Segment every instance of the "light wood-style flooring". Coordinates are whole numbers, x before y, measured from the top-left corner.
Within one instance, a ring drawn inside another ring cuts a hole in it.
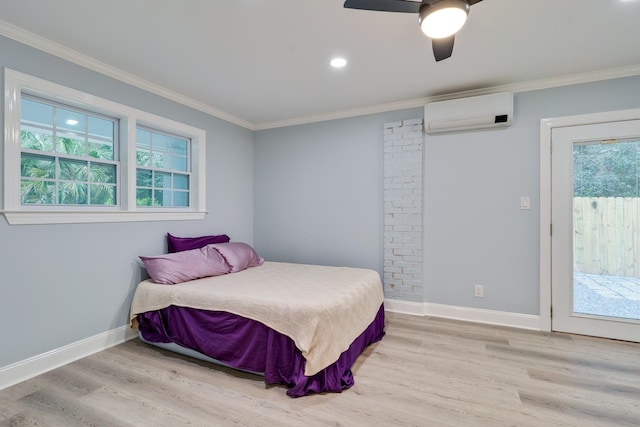
[[[264,385],[262,378],[180,356],[146,345],[136,339],[83,359],[4,390],[0,391],[0,426],[232,426],[522,426],[640,426],[640,344],[556,333],[544,333],[447,320],[388,313],[386,335],[383,340],[367,349],[354,366],[355,386],[339,394],[323,394],[294,399],[285,396],[285,387]]]

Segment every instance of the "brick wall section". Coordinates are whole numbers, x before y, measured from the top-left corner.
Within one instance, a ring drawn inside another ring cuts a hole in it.
[[[384,124],[384,292],[386,298],[417,302],[423,302],[423,151],[423,119],[412,119]]]

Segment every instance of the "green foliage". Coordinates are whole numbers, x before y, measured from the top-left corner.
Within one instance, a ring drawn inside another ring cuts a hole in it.
[[[574,146],[574,197],[640,197],[640,141],[592,144],[578,145]]]
[[[140,207],[160,207],[162,206],[159,200],[153,198],[151,189],[137,189],[136,194],[136,205]]]
[[[53,139],[51,135],[43,132],[39,132],[22,130],[21,129],[20,138],[21,147],[27,149],[42,151],[53,151]]]
[[[53,153],[52,137],[43,133],[21,130],[21,147],[50,153],[53,155],[40,155],[24,153],[21,156],[21,202],[25,204],[51,204],[112,206],[116,204],[116,169],[114,165],[86,161],[84,156],[85,148],[84,141],[68,138],[58,138],[56,145],[58,152],[82,158],[74,159],[58,157]],[[113,150],[101,143],[104,151],[97,150],[94,157],[101,158],[112,156]]]

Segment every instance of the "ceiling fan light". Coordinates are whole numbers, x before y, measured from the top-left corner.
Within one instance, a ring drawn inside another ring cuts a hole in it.
[[[421,28],[425,35],[431,38],[436,39],[448,37],[454,34],[460,30],[466,21],[469,9],[469,4],[462,0],[443,0],[432,5],[428,5],[420,10],[419,21]]]

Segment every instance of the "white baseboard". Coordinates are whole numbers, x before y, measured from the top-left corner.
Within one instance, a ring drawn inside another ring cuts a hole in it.
[[[420,303],[389,299],[385,299],[385,310],[399,313],[416,315],[437,317],[481,323],[504,326],[533,330],[541,330],[541,321],[540,316],[473,308],[430,303]]]
[[[137,331],[126,325],[70,344],[65,346],[4,367],[0,367],[0,390],[29,379],[46,372],[108,348],[122,343],[137,336]]]
[[[425,314],[425,304],[415,302],[392,299],[385,299],[384,302],[385,311],[388,311],[396,313],[424,316]]]

